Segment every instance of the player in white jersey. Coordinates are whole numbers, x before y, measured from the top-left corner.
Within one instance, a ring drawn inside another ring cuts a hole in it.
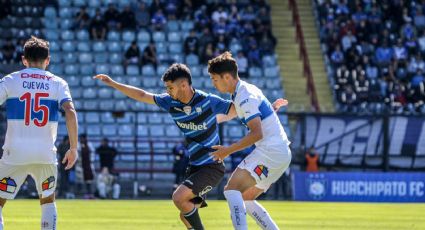
[[[221,160],[233,153],[241,150],[255,144],[255,149],[238,166],[231,176],[225,188],[224,194],[228,202],[231,213],[233,225],[235,229],[247,229],[246,212],[252,217],[262,229],[278,229],[278,227],[264,208],[255,199],[269,188],[284,172],[289,166],[291,159],[291,155],[288,138],[280,122],[269,101],[265,97],[260,89],[253,85],[241,80],[238,75],[237,63],[229,52],[226,52],[209,61],[208,66],[208,71],[213,83],[217,90],[223,93],[230,93],[239,119],[248,127],[250,131],[247,135],[237,142],[227,147],[223,146],[213,146],[217,151],[212,153],[215,159]]]
[[[28,68],[6,75],[0,82],[0,104],[6,103],[7,123],[7,130],[3,147],[3,154],[0,160],[0,230],[4,228],[3,219],[1,213],[7,199],[14,199],[27,175],[31,175],[35,182],[40,199],[42,213],[41,220],[41,230],[56,229],[57,215],[54,192],[56,188],[57,174],[56,148],[54,144],[56,140],[59,114],[60,107],[65,111],[70,147],[61,163],[67,164],[65,170],[69,169],[74,165],[77,158],[77,118],[67,83],[62,79],[45,70],[49,63],[49,43],[33,36],[24,44],[22,62]]]

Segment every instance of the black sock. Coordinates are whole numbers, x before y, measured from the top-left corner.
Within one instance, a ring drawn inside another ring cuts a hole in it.
[[[192,211],[186,214],[184,214],[185,219],[189,222],[194,230],[203,230],[204,228],[201,221],[198,211],[199,210],[195,207]]]

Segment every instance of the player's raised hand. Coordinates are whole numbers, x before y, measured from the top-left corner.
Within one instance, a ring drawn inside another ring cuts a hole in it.
[[[280,98],[278,99],[274,102],[273,102],[272,106],[275,112],[276,112],[283,106],[287,106],[289,102],[286,99]]]
[[[68,170],[72,168],[76,162],[78,158],[78,154],[77,149],[69,149],[66,153],[62,161],[62,164],[66,164],[65,170]]]
[[[99,74],[95,76],[94,75],[93,79],[98,79],[100,80],[106,84],[110,86],[114,81],[113,82],[112,78],[107,75],[103,74]]]
[[[232,153],[228,151],[228,147],[223,146],[219,145],[217,145],[210,147],[213,149],[217,151],[210,153],[210,156],[213,156],[213,159],[216,161],[223,161],[224,159],[225,158],[231,154]]]

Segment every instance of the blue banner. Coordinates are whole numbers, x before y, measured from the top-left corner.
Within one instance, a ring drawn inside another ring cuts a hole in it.
[[[343,172],[333,173],[332,172],[320,173],[294,172],[293,177],[293,194],[294,200],[301,201],[324,201],[367,202],[425,202],[425,173],[365,173],[361,172],[355,173],[347,173]]]

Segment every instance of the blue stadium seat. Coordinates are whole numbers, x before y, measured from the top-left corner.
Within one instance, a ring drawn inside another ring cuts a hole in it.
[[[72,64],[77,62],[77,57],[76,53],[70,52],[69,53],[65,53],[63,56],[63,59],[66,64]]]
[[[83,75],[93,75],[94,73],[94,68],[93,64],[81,64],[80,67],[80,73]]]
[[[137,34],[137,38],[138,42],[142,42],[149,43],[151,40],[151,36],[149,32],[142,30]]]
[[[68,18],[72,18],[73,17],[73,13],[71,8],[67,7],[62,7],[64,8],[60,8],[59,11],[59,17],[62,19]]]
[[[169,32],[168,35],[168,41],[171,42],[181,42],[182,38],[181,40],[181,34],[178,32]]]
[[[266,67],[264,70],[264,75],[267,77],[271,78],[276,77],[276,78],[279,77],[279,67],[277,66],[273,67]]]
[[[63,66],[62,64],[50,64],[49,67],[49,71],[54,74],[57,75],[62,75],[64,71]]]
[[[137,44],[140,50],[143,52],[145,48],[150,44],[146,42],[138,42]]]
[[[109,51],[114,52],[120,52],[122,51],[122,47],[120,43],[115,41],[111,41],[113,42],[108,42],[107,47]]]
[[[133,124],[135,121],[135,117],[136,117],[134,113],[129,112],[125,112],[123,117],[119,117],[115,120],[117,120],[117,123],[124,124],[124,123]]]
[[[150,77],[143,76],[142,79],[142,86],[146,88],[152,88],[156,87],[157,83],[157,79]]]
[[[83,103],[83,108],[86,110],[94,110],[98,109],[98,104],[97,100],[84,100]]]
[[[144,65],[142,68],[142,74],[144,77],[147,76],[155,76],[156,71],[155,70],[153,66],[151,65]]]
[[[58,0],[58,5],[61,7],[67,7],[71,6],[71,1],[67,0]]]
[[[80,78],[79,78],[75,76],[70,76],[65,79],[70,87],[78,87],[80,84]]]
[[[116,99],[123,99],[127,98],[127,96],[120,92],[121,91],[115,90],[113,92],[113,97]]]
[[[112,89],[104,87],[102,87],[98,92],[99,98],[108,99],[110,99],[111,98],[113,94]]]
[[[88,6],[91,8],[99,8],[101,6],[101,2],[98,0],[89,0]]]
[[[105,52],[106,50],[106,48],[104,42],[95,42],[92,47],[93,51],[98,52]]]
[[[62,50],[66,52],[74,52],[76,47],[75,46],[74,42],[72,41],[64,41],[66,42],[62,42]]]
[[[69,30],[66,30],[62,32],[61,35],[61,39],[64,40],[74,40],[75,36],[74,32]]]
[[[183,60],[184,58],[182,54],[171,54],[170,56],[170,60],[171,58],[174,62],[179,63],[183,63]]]
[[[67,64],[65,67],[65,74],[70,75],[74,75],[78,74],[78,67],[75,65],[71,64]]]
[[[110,55],[106,52],[102,52],[100,53],[96,53],[94,56],[94,62],[97,63],[107,63],[108,61],[108,55]]]
[[[56,18],[57,14],[56,16],[56,9],[54,7],[48,6],[50,7],[46,7],[44,11],[44,17],[48,19],[55,18]]]
[[[109,74],[109,65],[105,64],[100,64],[96,65],[96,74]]]
[[[111,70],[110,69],[111,74],[116,76],[117,75],[122,75],[124,74],[124,70],[122,66],[123,65],[112,65]]]
[[[112,111],[114,109],[114,105],[113,100],[109,99],[110,100],[100,100],[99,105],[99,109],[105,111]]]
[[[73,0],[73,5],[77,7],[86,6],[86,1],[84,0]]]
[[[238,52],[239,51],[243,49],[241,44],[238,42],[232,42],[230,45],[230,50],[233,55],[236,55]]]
[[[62,30],[66,30],[71,29],[73,25],[73,21],[70,19],[63,19],[61,20],[60,21],[60,26]]]
[[[118,111],[126,111],[128,110],[128,106],[126,100],[118,100],[115,104],[115,110]]]
[[[167,53],[167,46],[165,42],[157,42],[155,45],[157,53]]]
[[[50,55],[50,62],[54,64],[55,63],[62,63],[62,56],[60,52],[51,52]]]
[[[100,116],[102,124],[103,123],[115,123],[115,119],[112,114],[111,112],[102,112]]]
[[[130,107],[132,111],[141,111],[145,110],[146,106],[145,107],[145,103],[135,101],[131,103],[130,102]]]
[[[91,87],[95,85],[96,80],[94,79],[90,76],[83,76],[85,77],[81,77],[81,86],[87,87]]]
[[[90,44],[86,41],[80,41],[79,43],[78,41],[77,50],[83,52],[87,52],[91,51]]]
[[[88,41],[90,38],[89,34],[87,30],[80,30],[76,32],[76,38],[81,41]]]
[[[262,62],[265,67],[272,67],[277,65],[276,59],[275,57],[271,55],[266,55],[268,56],[265,56],[262,58]]]
[[[54,40],[58,40],[59,38],[59,32],[56,30],[47,29],[44,34],[47,40],[51,41]]]
[[[148,134],[148,127],[147,127],[144,125],[138,125],[137,128],[137,132],[138,136],[142,137],[146,137],[150,136]]]
[[[128,79],[128,84],[133,86],[140,87],[142,82],[141,77],[139,76],[133,76]]]
[[[164,42],[166,41],[164,32],[156,31],[154,31],[152,36],[153,40],[155,43],[160,42]]]
[[[151,124],[162,124],[163,122],[162,118],[159,113],[151,113],[148,117],[148,123]]]
[[[57,24],[59,24],[57,19],[55,18],[43,18],[42,21],[45,28],[46,29],[57,30],[59,25]]]
[[[248,83],[249,81],[250,83],[255,85],[261,89],[265,88],[266,83],[265,79],[256,77],[251,77],[253,78],[248,79]]]
[[[85,114],[85,122],[88,123],[98,123],[100,122],[100,118],[99,113],[95,112],[88,112],[86,113]]]
[[[88,99],[93,99],[97,97],[97,93],[94,89],[90,88],[85,88],[83,91],[83,98]]]
[[[75,98],[82,98],[82,89],[78,87],[74,87],[70,89],[72,97]]]
[[[73,101],[75,108],[77,111],[83,109],[83,105],[82,101],[76,100],[74,101]],[[76,97],[73,98],[76,99]]]
[[[107,39],[110,41],[120,41],[120,34],[116,31],[109,31],[107,35]]]
[[[80,53],[78,58],[80,63],[86,64],[87,63],[91,63],[93,59],[93,57],[91,53]]]
[[[157,55],[157,59],[158,59],[160,63],[164,63],[165,61],[165,63],[170,62],[170,58],[168,54],[169,53],[158,53]]]
[[[203,78],[204,88],[209,89],[215,88],[214,87],[210,79],[211,78]]]
[[[117,133],[117,126],[115,125],[111,124],[109,125],[103,125],[102,128],[102,134],[107,137],[116,137]]]
[[[166,65],[162,65],[164,64],[160,65],[157,67],[156,74],[158,76],[162,76],[168,68],[170,66]]]
[[[249,70],[249,76],[252,77],[262,77],[263,73],[262,74],[262,69],[258,67],[250,67]]]
[[[182,53],[183,51],[182,43],[170,43],[169,46],[169,52],[172,53]]]
[[[168,126],[167,129],[166,136],[171,137],[178,137],[182,136],[182,135],[179,129],[174,125],[170,126]]]
[[[203,75],[201,73],[201,67],[196,65],[192,65],[194,66],[189,66],[192,76],[199,76]]]
[[[68,135],[68,133],[66,125],[61,125],[63,124],[59,125],[58,126],[58,134],[59,136],[63,136]]]
[[[55,41],[51,41],[50,44],[50,46],[49,47],[51,52],[60,51],[60,47],[59,43]]]
[[[190,66],[194,65],[198,65],[199,63],[199,59],[197,55],[193,54],[190,54],[186,56],[186,64]]]
[[[232,138],[241,138],[243,135],[243,127],[241,126],[230,126],[229,130],[228,128],[228,133],[227,135]]]
[[[137,123],[140,124],[146,124],[147,122],[147,117],[148,115],[146,113],[142,112],[141,113],[137,113]]]
[[[122,33],[122,39],[120,40],[127,42],[133,42],[135,40],[136,36],[134,31],[125,31],[123,32]]]
[[[275,78],[273,79],[267,79],[266,82],[266,88],[269,89],[280,89],[281,87],[281,83],[279,78]]]
[[[109,62],[114,64],[118,64],[122,63],[122,54],[120,53],[113,53],[109,54]],[[108,57],[108,55],[104,55],[107,57]]]
[[[159,125],[151,125],[153,126],[149,126],[149,132],[152,137],[161,137],[165,136],[164,127],[165,126]]]
[[[127,75],[138,75],[140,74],[139,70],[139,66],[135,65],[128,65],[126,69]]]
[[[192,74],[192,83],[194,88],[197,89],[202,89],[203,87],[203,80],[199,77],[201,76],[196,76]]]
[[[99,136],[101,135],[101,131],[100,126],[96,125],[87,125],[86,128],[86,134],[89,136]]]
[[[202,69],[202,76],[207,77],[209,77],[208,68],[207,66],[203,66]]]
[[[171,32],[175,32],[179,31],[180,27],[179,29],[180,26],[178,21],[172,20],[170,21],[168,21],[166,25],[168,31]]]
[[[185,21],[181,22],[181,27],[183,31],[189,31],[194,28],[194,24],[193,21]]]

